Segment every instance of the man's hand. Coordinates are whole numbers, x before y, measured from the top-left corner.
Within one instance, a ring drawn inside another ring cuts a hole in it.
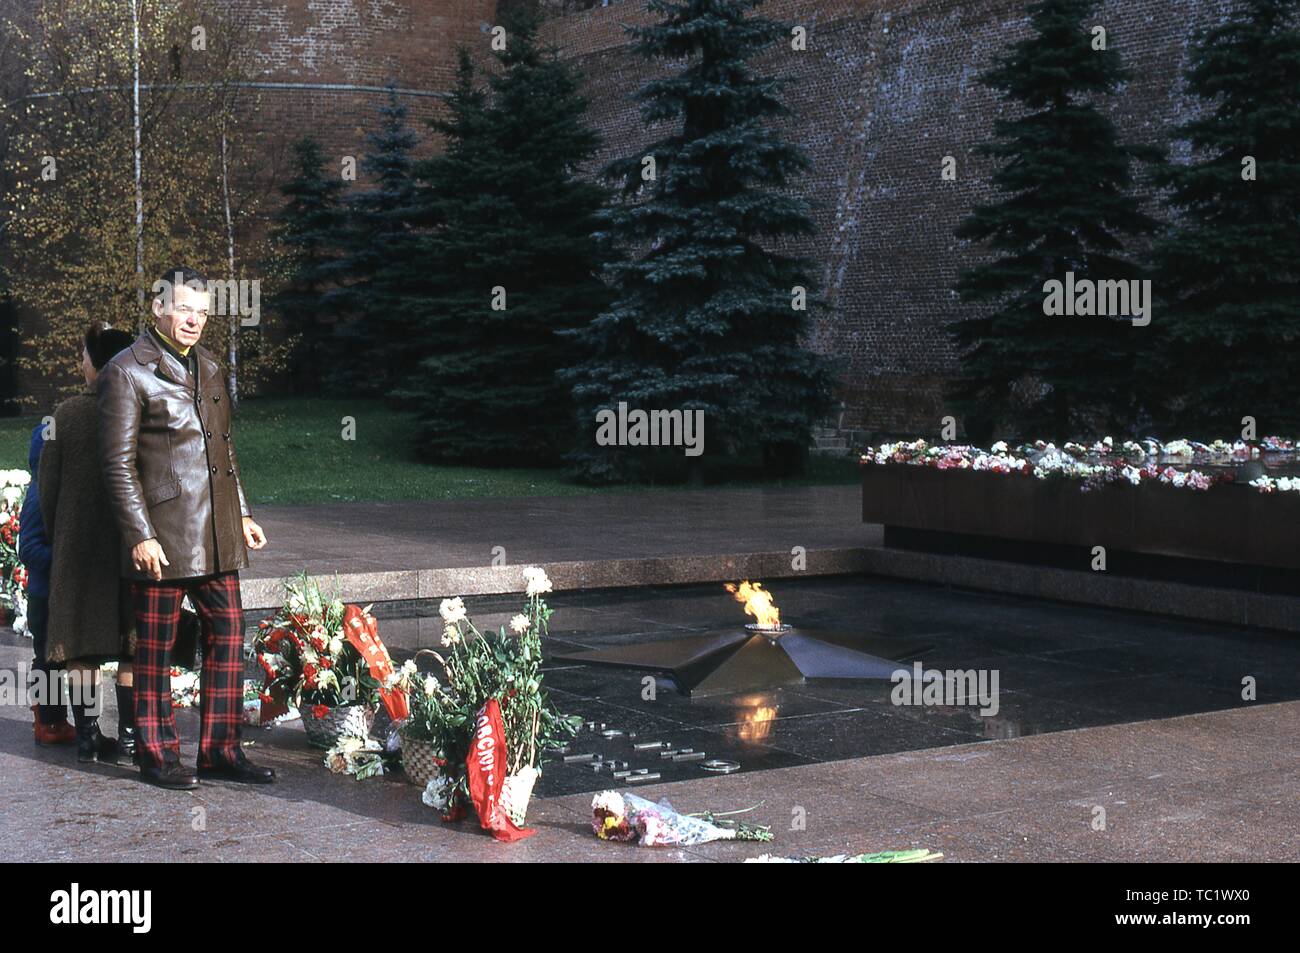
[[[264,547],[266,543],[266,539],[261,527],[250,517],[245,516],[242,519],[244,538],[248,549],[259,550]]]
[[[131,555],[133,565],[136,571],[147,572],[154,581],[162,580],[162,571],[161,567],[170,565],[161,546],[156,538],[150,538],[137,544],[132,548]]]

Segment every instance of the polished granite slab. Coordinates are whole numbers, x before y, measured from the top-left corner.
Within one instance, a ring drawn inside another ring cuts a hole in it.
[[[557,706],[598,725],[575,738],[569,754],[593,754],[676,781],[708,776],[698,762],[672,762],[630,746],[639,741],[661,741],[738,764],[740,772],[1019,737],[1300,699],[1300,639],[1289,635],[864,577],[774,581],[772,587],[783,621],[863,651],[921,662],[924,669],[981,671],[998,676],[997,712],[982,714],[978,704],[895,705],[893,683],[815,680],[770,691],[691,699],[680,694],[668,678],[565,662],[548,662],[545,682]],[[688,638],[742,626],[748,619],[721,586],[701,585],[555,595],[549,654],[640,642]],[[610,772],[560,760],[545,769],[538,794],[549,796],[616,786]],[[1255,701],[1243,700],[1243,679],[1254,679]],[[625,734],[606,739],[599,726]]]

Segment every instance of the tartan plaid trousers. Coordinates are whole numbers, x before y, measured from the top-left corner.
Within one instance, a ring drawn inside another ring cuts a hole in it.
[[[132,580],[131,591],[138,634],[134,666],[134,689],[138,746],[141,765],[159,766],[165,761],[180,761],[180,746],[173,715],[170,676],[170,655],[176,639],[183,595],[189,595],[200,617],[202,636],[202,668],[200,692],[201,723],[198,764],[205,767],[234,759],[239,750],[242,719],[243,617],[238,572],[233,571],[200,577],[164,581]]]

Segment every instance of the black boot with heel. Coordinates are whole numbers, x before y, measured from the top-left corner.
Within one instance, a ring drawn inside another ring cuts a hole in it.
[[[79,762],[86,763],[101,761],[108,763],[115,763],[119,752],[117,743],[112,739],[105,736],[100,730],[98,716],[91,715],[92,707],[84,704],[79,704],[74,701],[72,707],[77,738],[77,756]]]
[[[117,763],[124,766],[138,764],[137,741],[137,732],[135,718],[133,687],[119,684],[115,688],[118,711],[118,720],[117,743],[118,748]]]

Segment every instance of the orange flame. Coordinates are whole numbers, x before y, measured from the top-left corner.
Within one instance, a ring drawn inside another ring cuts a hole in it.
[[[772,595],[762,588],[762,584],[757,582],[752,583],[747,580],[737,586],[729,583],[725,585],[726,590],[734,595],[736,601],[743,603],[745,613],[754,617],[759,625],[769,628],[778,628],[780,624],[780,616],[778,608],[772,603]]]
[[[766,740],[770,735],[774,721],[777,716],[777,707],[766,703],[766,699],[760,698],[757,704],[749,703],[753,706],[739,712],[739,722],[737,726],[737,735],[740,740],[748,742],[760,742]]]

